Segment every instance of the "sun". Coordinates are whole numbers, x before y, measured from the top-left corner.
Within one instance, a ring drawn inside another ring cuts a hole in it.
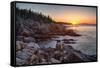
[[[73,25],[76,25],[77,23],[78,22],[75,21],[71,22]]]
[[[72,25],[76,25],[80,23],[78,21],[74,21],[74,20],[70,22]]]

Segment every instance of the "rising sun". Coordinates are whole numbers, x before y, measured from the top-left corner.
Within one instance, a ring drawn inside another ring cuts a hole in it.
[[[77,21],[72,21],[70,22],[72,25],[76,25],[80,23]]]

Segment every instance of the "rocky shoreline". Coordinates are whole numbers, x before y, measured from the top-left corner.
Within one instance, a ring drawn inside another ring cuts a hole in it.
[[[62,40],[64,42],[61,42],[61,40],[55,40],[52,41],[53,38],[57,38],[59,36],[64,36],[68,35],[69,36],[79,37],[82,35],[77,34],[74,30],[70,30],[66,29],[66,27],[62,24],[58,24],[48,16],[43,15],[43,14],[31,11],[32,10],[22,9],[16,8],[16,65],[29,65],[42,64],[46,64],[63,63],[72,63],[81,62],[96,61],[96,55],[88,55],[84,54],[80,51],[75,49],[71,46],[71,44],[75,44],[76,42],[76,40],[69,38],[71,39],[67,39],[67,38]]]
[[[55,47],[43,47],[43,45],[41,49],[41,44],[40,46],[37,42],[36,44],[34,38],[30,37],[24,37],[22,41],[21,37],[22,39],[22,36],[18,36],[20,37],[20,41],[19,38],[16,42],[16,65],[29,65],[42,64],[46,64],[61,63],[70,63],[83,62],[96,61],[96,56],[94,55],[90,56],[92,55],[87,55],[82,53],[81,51],[77,50],[76,50],[71,46],[64,43],[60,43],[60,40],[56,40],[57,42]],[[76,41],[72,39],[65,39],[62,41],[68,41],[72,42],[70,41]],[[69,43],[72,44],[74,43]]]

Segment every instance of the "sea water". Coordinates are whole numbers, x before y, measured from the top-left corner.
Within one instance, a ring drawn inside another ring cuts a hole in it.
[[[75,42],[77,43],[70,46],[72,46],[76,49],[81,51],[86,54],[91,55],[97,54],[96,53],[97,46],[96,41],[97,41],[96,36],[96,25],[82,25],[78,26],[73,26],[68,28],[71,29],[75,30],[75,32],[83,36],[77,37],[73,37],[71,38],[78,40]],[[66,39],[68,37],[67,35]]]

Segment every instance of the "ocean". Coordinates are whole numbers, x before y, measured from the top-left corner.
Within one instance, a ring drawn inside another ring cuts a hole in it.
[[[69,45],[73,47],[75,49],[80,51],[85,54],[90,55],[96,55],[96,49],[97,49],[96,45],[97,47],[96,43],[97,39],[96,41],[96,26],[94,25],[89,26],[91,25],[81,25],[79,26],[66,26],[66,29],[72,29],[76,32],[75,33],[82,35],[80,36],[67,36],[69,35],[61,36],[56,37],[58,38],[54,38],[51,40],[46,41],[43,43],[42,41],[41,46],[44,48],[50,48],[48,47],[53,48],[55,48],[57,43],[58,42],[54,40],[58,40],[69,39],[74,39],[75,41],[75,43],[73,44],[67,44],[69,43],[65,44],[65,46]]]
[[[86,54],[90,55],[94,55],[95,54],[96,56],[96,48],[97,50],[96,46],[97,48],[96,41],[97,41],[96,36],[96,25],[82,25],[78,26],[73,26],[68,28],[71,29],[75,30],[75,32],[82,35],[83,36],[77,37],[73,37],[71,38],[78,40],[75,42],[77,43],[70,46],[72,46],[76,49],[81,51]]]

